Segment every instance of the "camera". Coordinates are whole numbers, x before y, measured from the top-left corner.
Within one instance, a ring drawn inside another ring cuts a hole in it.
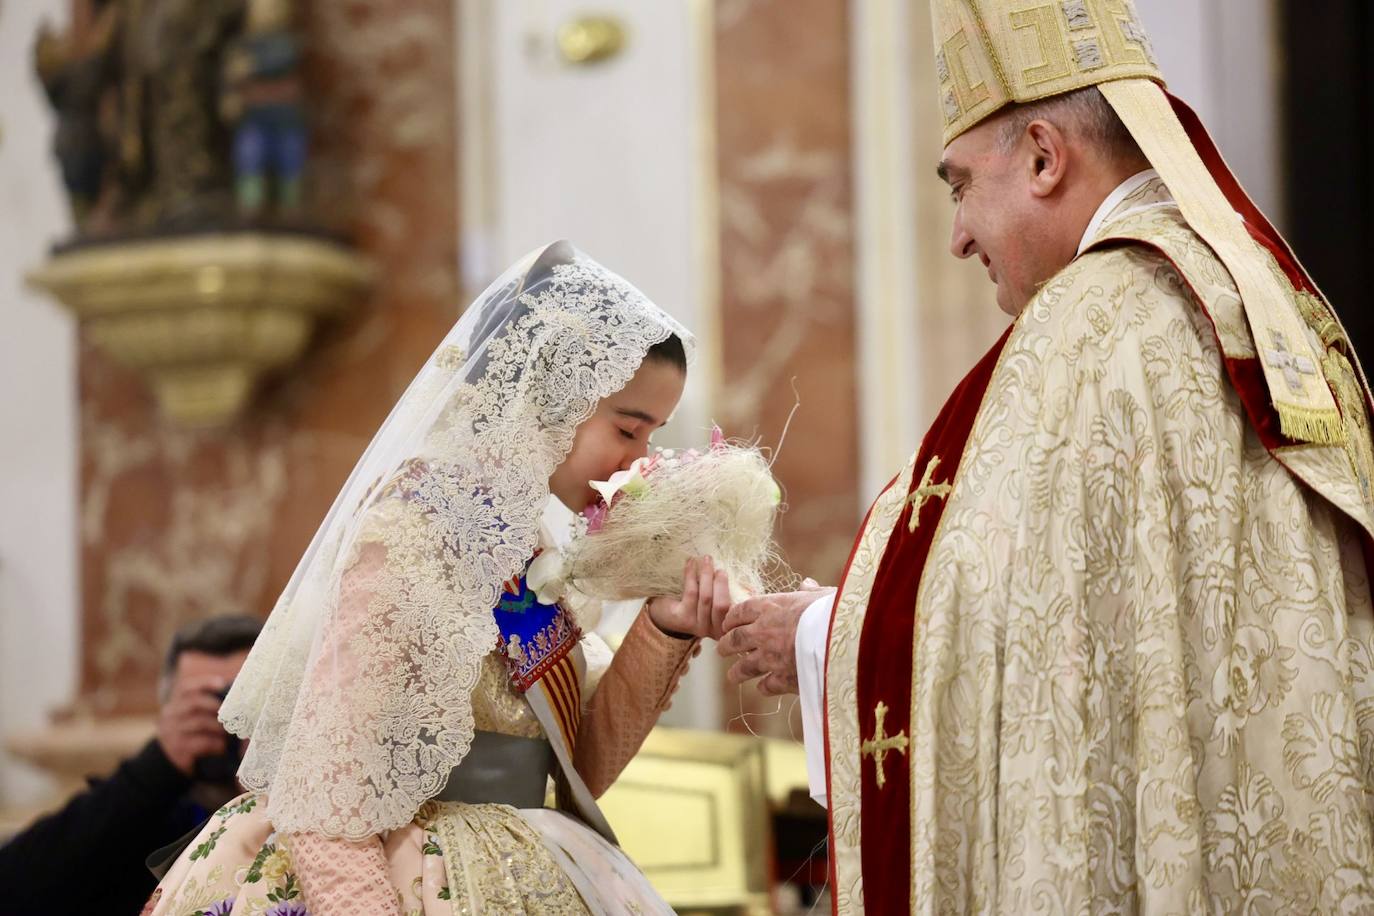
[[[233,783],[240,764],[239,755],[241,740],[238,736],[226,732],[226,746],[223,754],[203,757],[196,759],[193,765],[193,779],[198,782],[213,783]],[[214,693],[222,704],[232,684]]]

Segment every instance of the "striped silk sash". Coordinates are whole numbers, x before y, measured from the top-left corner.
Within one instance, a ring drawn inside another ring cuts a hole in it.
[[[560,768],[556,778],[558,807],[575,812],[584,822],[611,843],[619,843],[591,793],[576,770],[573,757],[582,709],[581,685],[585,676],[585,661],[579,645],[582,633],[562,606],[543,604],[520,576],[505,583],[504,592],[493,613],[501,633],[499,647],[511,673],[512,686],[525,697],[551,745]]]

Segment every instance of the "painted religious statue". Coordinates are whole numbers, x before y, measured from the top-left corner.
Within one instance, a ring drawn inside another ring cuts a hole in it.
[[[306,153],[306,135],[298,38],[292,29],[291,0],[74,0],[72,25],[60,35],[45,27],[35,43],[35,65],[59,118],[55,146],[82,239],[218,229],[278,218],[299,224]]]
[[[117,71],[117,51],[115,42],[119,21],[120,4],[107,0],[88,0],[75,5],[73,26],[60,35],[44,24],[34,46],[34,66],[58,120],[52,146],[70,202],[74,220],[84,222],[95,207],[111,164],[118,154],[118,144],[111,122],[113,112],[107,94]]]
[[[261,215],[273,202],[280,216],[297,214],[301,206],[301,184],[306,155],[306,130],[302,107],[302,92],[299,74],[299,43],[291,28],[291,0],[250,0],[244,32],[229,46],[225,69],[225,90],[220,110],[233,129],[233,160],[235,199],[240,212],[249,217]]]

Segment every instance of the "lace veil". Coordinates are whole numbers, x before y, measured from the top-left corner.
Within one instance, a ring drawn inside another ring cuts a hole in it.
[[[474,725],[470,699],[485,655],[496,647],[498,631],[491,613],[505,581],[519,572],[535,550],[550,475],[571,449],[576,428],[603,398],[626,385],[650,347],[675,333],[691,350],[691,335],[634,287],[563,241],[526,256],[502,275],[471,305],[418,374],[363,454],[302,558],[220,711],[227,729],[251,741],[238,776],[245,786],[268,795],[268,813],[278,831],[309,831],[355,839],[401,827],[437,792],[472,744]]]

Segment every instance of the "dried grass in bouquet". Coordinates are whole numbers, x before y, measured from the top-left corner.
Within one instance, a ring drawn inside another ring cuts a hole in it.
[[[774,525],[781,506],[781,491],[763,454],[757,447],[728,443],[716,429],[709,450],[660,451],[612,477],[607,483],[594,483],[603,500],[587,512],[587,530],[569,548],[568,581],[578,592],[608,601],[682,594],[685,562],[692,557],[710,556],[728,575],[733,601],[766,591],[785,575],[774,541]]]

